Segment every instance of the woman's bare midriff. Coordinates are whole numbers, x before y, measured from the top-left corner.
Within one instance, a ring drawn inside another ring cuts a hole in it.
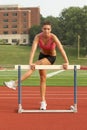
[[[41,49],[41,51],[39,51],[46,55],[55,56],[56,56],[56,50],[55,49],[53,50],[45,50]]]

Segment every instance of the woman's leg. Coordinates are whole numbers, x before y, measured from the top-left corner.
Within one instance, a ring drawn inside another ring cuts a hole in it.
[[[14,81],[4,82],[4,85],[10,88],[15,89],[16,89],[16,87],[18,84],[18,80]],[[37,65],[49,65],[50,63],[48,59],[46,58],[42,58],[44,59],[39,60],[36,62],[34,63]],[[25,74],[22,75],[21,80],[22,81],[28,78],[35,70],[33,69],[28,70]],[[43,83],[45,87],[46,82],[45,84],[46,80],[42,79],[44,80],[44,84],[41,79],[41,88],[43,88],[43,84],[42,86]],[[44,77],[43,74],[42,72],[42,77]],[[42,92],[43,92],[43,91],[42,90]],[[41,95],[42,95],[42,94],[41,93]]]
[[[45,101],[46,87],[46,70],[39,70],[40,78],[40,88],[41,100],[44,101]],[[49,60],[45,58],[36,62],[37,65],[48,65],[52,64],[48,61]]]
[[[42,110],[46,110],[47,103],[46,102],[45,96],[46,92],[46,70],[45,69],[43,70],[39,70],[40,78],[40,90],[41,100],[41,104],[40,109]],[[48,65],[52,64],[48,61],[49,60],[45,58],[36,62],[37,65]]]
[[[40,88],[41,100],[43,101],[47,100],[45,99],[46,89],[46,70],[39,70],[40,78]]]
[[[4,85],[9,88],[16,90],[16,88],[18,85],[18,80],[12,81],[14,80],[12,80],[8,82],[4,82]],[[29,70],[23,75],[22,74],[21,81],[22,81],[28,78],[33,72],[34,71],[36,71],[31,69]]]
[[[30,69],[30,71],[29,69],[26,73],[22,75],[21,80],[22,81],[28,78],[35,70]],[[16,86],[18,84],[18,80],[16,80],[15,82]]]

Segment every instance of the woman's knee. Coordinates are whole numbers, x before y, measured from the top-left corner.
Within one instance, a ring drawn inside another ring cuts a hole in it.
[[[47,81],[46,80],[46,74],[41,74],[40,76],[40,80],[43,82]]]

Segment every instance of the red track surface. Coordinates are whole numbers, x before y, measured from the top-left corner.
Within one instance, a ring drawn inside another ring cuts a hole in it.
[[[17,96],[18,96],[17,91],[11,90],[5,87],[0,87],[0,130],[87,130],[87,87],[78,87],[78,112],[76,113],[22,113],[20,115],[17,111],[18,107],[18,100]],[[71,106],[69,105],[73,105],[73,87],[47,87],[47,105],[48,103],[47,109],[67,109]],[[23,108],[26,109],[39,109],[40,103],[39,87],[23,87]]]

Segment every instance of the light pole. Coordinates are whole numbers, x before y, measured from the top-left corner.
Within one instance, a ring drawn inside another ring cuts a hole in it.
[[[80,35],[78,35],[78,60],[80,57]]]

